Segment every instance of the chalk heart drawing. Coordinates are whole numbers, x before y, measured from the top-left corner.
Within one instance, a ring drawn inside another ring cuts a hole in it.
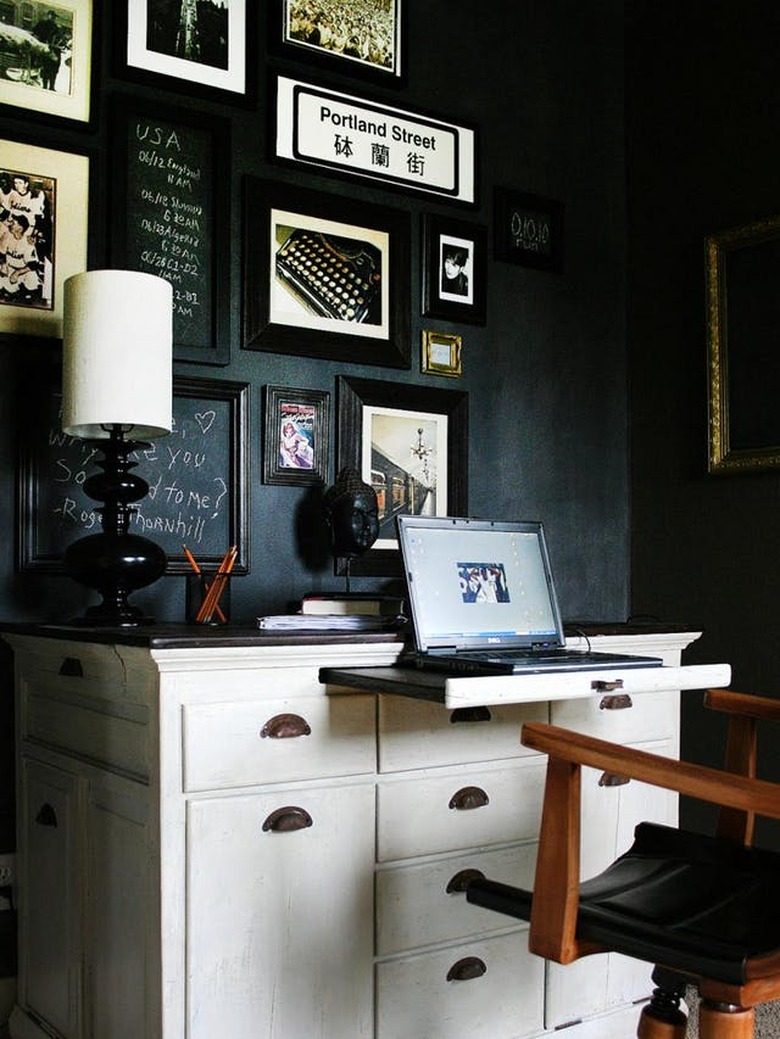
[[[204,434],[208,433],[216,418],[216,411],[211,410],[200,413],[195,413],[195,419],[199,426],[202,433]]]

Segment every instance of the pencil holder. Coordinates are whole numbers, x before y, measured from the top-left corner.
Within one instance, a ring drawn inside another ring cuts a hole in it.
[[[188,624],[219,625],[228,624],[230,615],[230,577],[226,573],[217,576],[216,572],[203,571],[199,574],[187,574],[186,581],[185,616]],[[208,613],[204,614],[204,604],[208,607],[208,595],[216,580],[218,584],[215,589],[218,593],[215,607]]]

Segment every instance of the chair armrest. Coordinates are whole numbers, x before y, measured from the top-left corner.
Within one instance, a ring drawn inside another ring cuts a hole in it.
[[[598,768],[719,805],[753,811],[759,815],[780,819],[780,785],[666,757],[619,745],[543,723],[528,722],[523,725],[521,740],[525,746],[549,755],[556,760]]]
[[[740,715],[756,719],[773,720],[780,721],[780,700],[776,700],[766,697],[740,693],[723,689],[710,689],[705,692],[704,701],[705,706],[711,709],[731,714]]]
[[[581,814],[581,766],[588,766],[742,811],[780,818],[780,785],[681,761],[619,745],[543,723],[528,722],[523,725],[521,740],[524,745],[549,756],[531,913],[529,948],[533,953],[565,964],[600,949],[594,945],[577,941],[576,931],[579,896],[579,869]]]

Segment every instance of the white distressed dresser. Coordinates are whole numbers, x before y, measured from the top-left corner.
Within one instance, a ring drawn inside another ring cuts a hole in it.
[[[728,684],[727,666],[679,667],[681,652],[697,632],[594,633],[594,648],[661,655],[667,665],[646,688],[635,685],[616,699],[584,682],[551,686],[527,676],[511,685],[466,678],[392,692],[400,644],[387,637],[268,637],[251,630],[203,631],[162,627],[131,632],[16,625],[1,633],[14,650],[17,706],[20,950],[19,999],[11,1020],[12,1039],[452,1039],[505,1039],[551,1033],[571,1039],[625,1039],[637,1018],[633,1001],[649,995],[649,971],[617,957],[596,957],[563,969],[528,955],[523,924],[466,904],[463,887],[472,871],[528,886],[532,881],[545,760],[521,748],[518,731],[524,719],[541,719],[677,755],[680,689]],[[587,835],[582,868],[591,873],[625,844],[639,817],[672,820],[677,808],[671,796],[592,775],[586,784]]]

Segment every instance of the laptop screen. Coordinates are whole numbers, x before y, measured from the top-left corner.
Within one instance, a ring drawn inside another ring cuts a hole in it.
[[[565,641],[541,522],[508,522],[436,517],[400,516],[397,521],[399,539],[416,640],[417,650],[494,648],[564,647]]]

